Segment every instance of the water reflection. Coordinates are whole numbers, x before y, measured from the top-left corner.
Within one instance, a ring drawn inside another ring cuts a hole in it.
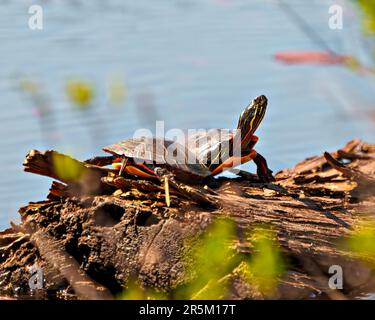
[[[1,110],[0,145],[2,152],[0,158],[0,226],[4,227],[10,219],[17,219],[16,211],[19,206],[31,200],[41,200],[45,195],[50,181],[23,173],[21,165],[26,153],[30,148],[67,150],[78,158],[87,158],[100,153],[101,147],[132,135],[140,127],[155,128],[154,120],[164,120],[167,128],[232,128],[236,126],[238,114],[255,95],[266,94],[270,100],[267,114],[258,131],[260,138],[257,149],[268,158],[270,167],[275,170],[292,165],[304,157],[342,146],[348,140],[357,136],[374,142],[375,135],[370,117],[357,116],[373,112],[373,98],[374,78],[360,76],[340,66],[284,66],[273,59],[275,53],[288,50],[322,50],[320,46],[305,35],[280,9],[277,1],[211,0],[197,1],[151,1],[124,2],[119,0],[103,1],[43,1],[45,30],[33,33],[27,27],[29,1],[2,2],[0,27],[0,58],[3,63],[0,76]],[[356,13],[350,5],[344,30],[335,33],[327,27],[327,1],[304,2],[288,1],[302,17],[308,17],[308,22],[334,50],[366,59],[366,48],[359,45],[363,38]],[[66,82],[73,77],[89,82],[95,90],[90,109],[82,110],[72,107],[72,103],[66,94]],[[32,94],[14,86],[14,74],[21,74],[33,82]],[[246,168],[253,170],[253,164]]]

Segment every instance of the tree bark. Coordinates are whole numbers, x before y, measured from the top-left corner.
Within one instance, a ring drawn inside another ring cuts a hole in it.
[[[167,293],[188,281],[185,276],[184,245],[187,239],[194,239],[203,234],[214,219],[226,217],[234,221],[238,231],[238,238],[235,243],[238,252],[252,256],[252,249],[243,234],[260,224],[269,224],[277,231],[277,239],[288,262],[288,270],[282,276],[272,298],[295,299],[329,298],[334,299],[352,298],[367,292],[373,292],[375,287],[370,268],[358,261],[355,256],[340,245],[340,241],[351,233],[356,224],[365,215],[375,215],[375,146],[358,140],[353,140],[340,150],[309,158],[288,169],[277,172],[275,183],[259,183],[254,176],[242,173],[240,177],[232,179],[221,177],[216,180],[216,185],[213,191],[208,188],[187,186],[200,194],[196,199],[181,195],[177,189],[171,189],[171,207],[165,206],[163,185],[158,181],[145,181],[127,177],[117,177],[113,171],[72,160],[86,172],[76,181],[62,178],[53,168],[53,151],[40,152],[33,150],[27,155],[24,165],[26,171],[51,177],[59,182],[54,182],[46,200],[29,204],[19,210],[23,222],[0,233],[0,294],[30,294],[28,282],[30,277],[29,266],[36,264],[44,271],[44,294],[54,294],[61,298],[111,298],[122,291],[134,278],[142,287],[155,287]],[[242,281],[232,272],[224,278],[231,283],[230,299],[267,298],[263,294]],[[344,270],[344,289],[339,291],[328,288],[329,269],[330,265],[341,265]],[[202,205],[206,200],[216,204],[217,208]],[[20,292],[15,292],[14,288],[19,288]]]

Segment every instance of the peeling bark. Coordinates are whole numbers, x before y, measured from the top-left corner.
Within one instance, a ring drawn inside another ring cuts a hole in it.
[[[15,295],[29,294],[28,280],[30,276],[28,268],[36,263],[45,274],[44,291],[62,298],[113,298],[125,288],[132,279],[136,279],[144,287],[155,287],[164,292],[169,292],[187,281],[183,261],[184,243],[201,235],[215,218],[228,217],[236,222],[239,238],[235,246],[239,252],[250,255],[253,249],[240,235],[262,222],[270,224],[277,230],[277,239],[289,264],[288,270],[282,277],[273,298],[296,299],[326,298],[337,299],[353,298],[360,293],[373,292],[375,288],[372,271],[340,246],[340,241],[350,233],[354,225],[365,215],[374,215],[375,193],[375,146],[358,140],[353,140],[340,150],[307,159],[293,167],[276,173],[276,183],[259,183],[254,176],[242,172],[239,178],[231,179],[222,177],[217,179],[213,190],[188,186],[194,194],[199,191],[197,199],[181,195],[177,189],[171,189],[171,207],[167,208],[164,202],[164,190],[159,181],[135,180],[129,177],[119,178],[112,171],[75,160],[86,171],[81,181],[69,181],[59,177],[53,169],[51,158],[54,151],[39,152],[31,151],[25,161],[25,171],[45,175],[57,180],[53,183],[47,200],[27,205],[19,210],[23,222],[0,233],[0,294]],[[230,299],[266,298],[238,277],[235,270],[224,278],[231,284]],[[329,265],[338,264],[344,268],[344,291],[334,291],[328,288]],[[208,199],[219,207],[203,207],[199,204]]]

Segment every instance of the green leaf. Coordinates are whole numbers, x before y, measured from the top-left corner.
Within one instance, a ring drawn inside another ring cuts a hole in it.
[[[249,242],[251,243],[252,251],[251,257],[247,263],[247,267],[248,269],[245,277],[251,286],[257,287],[260,292],[265,295],[271,295],[276,287],[280,277],[287,267],[282,257],[276,235],[275,231],[267,226],[257,226],[248,237]]]
[[[79,162],[68,156],[57,153],[53,153],[52,160],[53,164],[55,173],[60,180],[68,182],[81,180],[80,179],[86,168]]]

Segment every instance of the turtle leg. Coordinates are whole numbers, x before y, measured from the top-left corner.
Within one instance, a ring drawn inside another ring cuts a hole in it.
[[[257,167],[257,174],[260,180],[264,182],[272,182],[276,181],[272,174],[272,170],[269,169],[266,160],[261,154],[257,153],[253,160],[255,163]]]
[[[116,161],[118,158],[118,156],[110,155],[112,156],[99,156],[88,159],[84,161],[87,165],[88,164],[99,166],[104,166],[109,165]]]
[[[128,158],[124,156],[122,157],[121,157],[113,155],[111,156],[100,156],[91,158],[85,161],[83,161],[87,164],[99,166],[104,166],[113,164],[120,161],[121,160],[118,174],[120,177],[123,173],[128,161]]]
[[[169,196],[169,187],[176,189],[180,193],[187,198],[192,200],[202,205],[212,207],[218,207],[217,202],[209,197],[207,191],[196,188],[180,182],[175,180],[175,175],[171,172],[164,168],[156,167],[154,171],[159,180],[164,184],[166,195],[166,203],[168,207],[170,203]]]

